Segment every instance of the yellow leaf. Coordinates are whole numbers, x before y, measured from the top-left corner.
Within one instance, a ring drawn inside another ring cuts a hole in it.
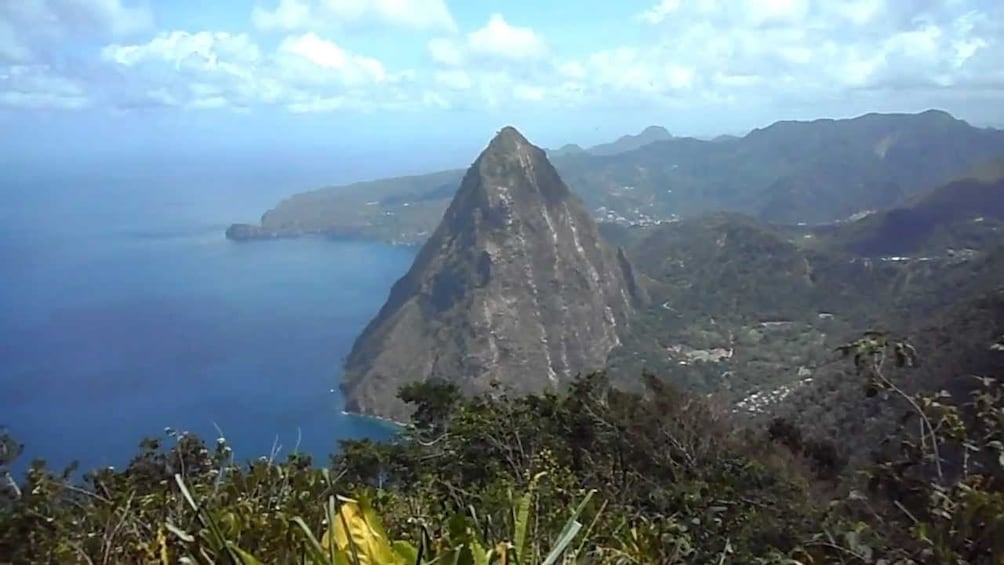
[[[161,526],[158,530],[157,539],[160,560],[163,565],[170,565],[171,562],[168,551],[165,526]]]
[[[500,559],[500,565],[509,565],[509,560],[508,558],[509,554],[508,550],[510,546],[505,542],[499,542],[495,548],[495,552],[499,555]]]
[[[365,500],[359,501],[340,497],[341,502],[332,527],[325,535],[321,545],[326,549],[330,543],[329,533],[333,537],[336,550],[348,556],[355,565],[391,565],[403,562],[402,556],[394,551],[379,519]]]

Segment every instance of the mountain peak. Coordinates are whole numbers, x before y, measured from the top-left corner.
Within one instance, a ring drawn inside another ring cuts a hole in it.
[[[588,151],[595,155],[612,155],[626,152],[634,150],[654,142],[669,140],[673,138],[672,134],[662,126],[652,125],[645,128],[636,135],[625,135],[612,142],[598,145],[591,147]]]
[[[657,125],[650,125],[643,129],[639,134],[640,137],[665,139],[673,137],[665,127]]]
[[[948,112],[944,110],[936,108],[931,108],[920,113],[919,115],[923,117],[948,121],[957,121],[957,118]]]
[[[440,377],[456,383],[467,393],[482,393],[496,380],[517,393],[553,390],[579,373],[602,369],[610,352],[619,345],[637,306],[646,300],[627,258],[604,243],[588,211],[574,198],[542,150],[529,142],[515,128],[507,127],[498,132],[465,175],[439,226],[421,249],[407,274],[395,284],[386,303],[356,342],[345,364],[342,386],[349,411],[401,418],[409,409],[394,396],[400,385]]]
[[[458,192],[458,198],[467,193],[479,193],[483,195],[473,202],[497,208],[511,208],[514,202],[520,204],[533,200],[539,194],[547,205],[559,204],[571,193],[547,158],[545,151],[530,143],[515,127],[507,126],[499,131],[480,155],[465,177]],[[465,198],[459,198],[463,202],[470,202]]]
[[[513,126],[505,126],[497,132],[497,133],[487,146],[486,151],[494,151],[511,152],[525,146],[531,145],[529,141]]]

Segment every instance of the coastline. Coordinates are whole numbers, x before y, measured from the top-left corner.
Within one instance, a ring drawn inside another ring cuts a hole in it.
[[[343,415],[363,418],[377,421],[390,427],[392,427],[399,431],[406,429],[410,424],[389,418],[375,415],[353,412],[343,409],[339,412]]]
[[[415,238],[403,237],[399,238],[395,237],[390,238],[362,231],[340,231],[336,229],[324,230],[268,230],[259,225],[249,224],[232,224],[226,230],[224,235],[227,240],[242,243],[246,242],[303,239],[311,238],[350,242],[380,243],[396,247],[420,248],[426,239],[419,237]]]

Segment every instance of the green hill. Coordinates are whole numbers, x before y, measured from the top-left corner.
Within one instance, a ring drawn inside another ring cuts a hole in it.
[[[998,160],[980,164],[969,173],[936,188],[912,195],[900,206],[873,214],[854,222],[819,231],[826,245],[868,257],[931,255],[941,255],[989,248],[999,243],[1004,225],[1004,161]]]

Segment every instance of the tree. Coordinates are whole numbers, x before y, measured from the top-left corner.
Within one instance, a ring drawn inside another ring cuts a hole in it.
[[[15,441],[6,430],[0,428],[0,502],[9,497],[15,499],[20,498],[21,494],[20,488],[12,476],[10,469],[12,464],[23,452],[23,446]]]

